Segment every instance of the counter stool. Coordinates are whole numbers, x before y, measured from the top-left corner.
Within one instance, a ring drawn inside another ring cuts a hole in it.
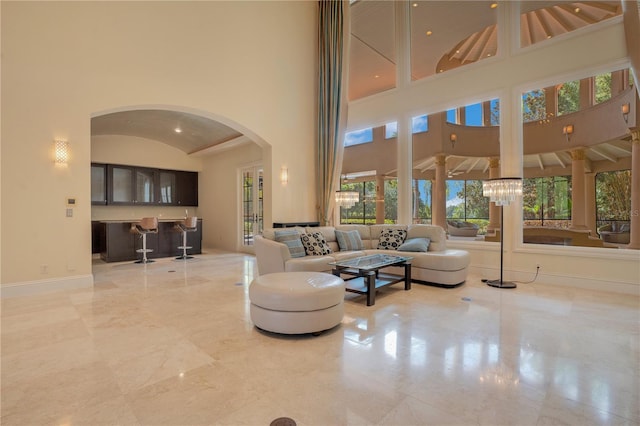
[[[135,233],[141,236],[142,238],[143,245],[142,249],[137,249],[136,252],[138,253],[142,253],[142,259],[136,261],[133,263],[145,263],[143,264],[154,262],[154,260],[147,259],[147,253],[153,251],[153,249],[147,249],[147,239],[146,241],[147,234],[153,233],[158,234],[158,221],[156,217],[146,217],[141,219],[141,221],[136,223],[132,223],[131,232]]]
[[[187,232],[193,232],[197,231],[197,217],[187,217],[183,220],[175,223],[174,230],[182,233],[182,245],[177,248],[182,250],[182,255],[175,258],[177,260],[184,260],[193,258],[193,256],[187,255],[187,249],[191,249],[193,247],[187,245]]]

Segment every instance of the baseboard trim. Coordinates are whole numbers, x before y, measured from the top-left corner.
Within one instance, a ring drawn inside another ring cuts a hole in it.
[[[614,281],[572,276],[552,274],[547,274],[540,272],[535,282],[582,289],[640,296],[640,283]],[[535,276],[535,271],[517,271],[504,269],[504,279],[524,283],[532,280]],[[478,266],[470,266],[470,272],[480,276],[482,278],[494,279],[498,277],[500,273],[499,268],[494,268]]]
[[[93,274],[83,275],[59,278],[3,284],[0,288],[0,298],[9,298],[41,294],[51,293],[64,290],[69,290],[93,287]]]

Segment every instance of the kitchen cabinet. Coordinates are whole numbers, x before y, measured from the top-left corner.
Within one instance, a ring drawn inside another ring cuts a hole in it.
[[[107,205],[107,169],[106,164],[91,163],[91,201],[92,205]]]
[[[92,204],[97,205],[157,205],[180,206],[198,206],[198,172],[169,170],[125,165],[104,164],[92,163],[91,185],[92,189]]]

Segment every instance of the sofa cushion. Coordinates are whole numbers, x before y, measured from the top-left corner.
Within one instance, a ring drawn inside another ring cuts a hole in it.
[[[415,252],[427,252],[430,242],[429,238],[413,238],[405,240],[405,242],[398,247],[398,251]]]
[[[377,247],[378,249],[397,250],[399,246],[403,243],[405,239],[407,234],[406,230],[402,229],[386,229],[381,232]]]
[[[332,249],[327,243],[322,233],[320,232],[312,232],[310,233],[305,233],[301,235],[301,240],[304,247],[307,255],[318,256],[323,256],[332,253]]]
[[[428,250],[430,252],[446,250],[446,234],[443,228],[437,225],[417,224],[408,225],[407,232],[407,239],[423,237],[424,238],[429,238],[430,242]]]
[[[292,258],[304,257],[306,255],[304,246],[303,245],[298,231],[294,229],[286,229],[284,230],[278,230],[274,231],[275,241],[284,243],[288,248]]]
[[[341,251],[364,250],[364,245],[360,236],[359,232],[356,230],[347,231],[335,230],[336,238]]]
[[[371,249],[376,247],[372,243],[370,228],[370,225],[356,224],[349,224],[347,225],[339,225],[335,227],[336,231],[338,230],[343,231],[352,231],[354,230],[358,232],[363,243],[364,249]],[[377,246],[377,240],[376,243]]]

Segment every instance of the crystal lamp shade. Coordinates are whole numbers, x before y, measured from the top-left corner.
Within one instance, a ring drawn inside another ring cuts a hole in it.
[[[352,191],[337,191],[335,195],[335,199],[338,206],[349,208],[354,207],[355,203],[359,202],[359,193]]]
[[[522,196],[522,178],[512,177],[507,178],[500,178],[483,181],[483,196],[487,197],[498,206],[508,205],[517,199]]]

